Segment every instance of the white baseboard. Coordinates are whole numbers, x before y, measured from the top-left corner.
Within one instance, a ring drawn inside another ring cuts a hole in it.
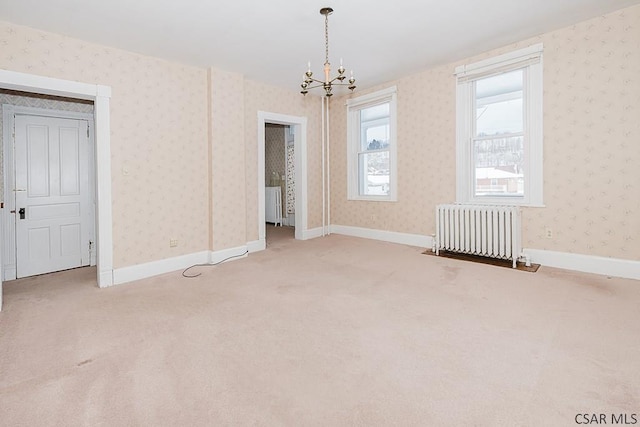
[[[545,266],[603,275],[612,276],[630,279],[640,280],[640,261],[611,258],[596,256],[546,250],[530,249],[527,248],[522,251],[530,256],[531,262]]]
[[[197,264],[205,263],[209,262],[210,256],[210,251],[203,251],[195,253],[184,255],[146,263],[134,265],[113,270],[113,279],[112,284],[117,285],[158,275],[186,268],[192,265]]]
[[[249,250],[247,245],[243,245],[238,247],[215,251],[209,252],[209,263],[215,264],[216,263],[225,262],[247,257]]]
[[[4,281],[15,280],[17,277],[17,270],[15,264],[10,264],[12,265],[5,265],[3,268],[3,274],[4,278],[0,277],[0,279],[3,279]]]
[[[266,239],[258,239],[260,240],[252,241],[247,243],[247,248],[250,254],[251,253],[261,251],[266,249]]]
[[[433,244],[433,240],[432,236],[405,233],[357,227],[338,225],[331,225],[331,232],[337,234],[371,239],[384,241],[412,246],[427,248],[431,248]]]
[[[546,266],[603,275],[640,280],[640,261],[611,258],[571,253],[532,249],[523,249],[524,253],[530,256],[532,262]],[[384,241],[426,248],[431,248],[433,244],[433,237],[431,236],[394,232],[390,231],[338,225],[331,225],[331,233]]]
[[[322,237],[323,233],[323,228],[321,227],[317,227],[319,228],[308,229],[302,233],[302,240],[307,240],[319,237]],[[328,232],[328,228],[327,226],[327,230]]]
[[[113,286],[114,283],[113,278],[113,271],[111,270],[107,270],[103,271],[98,272],[98,286],[101,288],[110,287],[108,286]]]
[[[112,284],[117,285],[158,275],[184,269],[196,264],[216,263],[246,257],[248,252],[247,245],[238,247],[216,251],[204,251],[151,262],[117,269],[113,270],[113,277]],[[109,282],[106,279],[105,283]]]

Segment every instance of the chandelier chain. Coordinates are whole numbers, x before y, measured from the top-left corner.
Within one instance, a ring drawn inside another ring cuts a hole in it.
[[[329,45],[328,26],[328,14],[329,16],[328,12],[325,16],[325,63],[329,63]]]

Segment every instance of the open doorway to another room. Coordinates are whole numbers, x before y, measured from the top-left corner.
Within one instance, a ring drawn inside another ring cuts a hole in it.
[[[293,233],[296,240],[304,240],[315,236],[315,232],[309,232],[307,226],[307,118],[262,111],[258,111],[258,172],[257,176],[258,200],[258,219],[257,223],[259,240],[255,242],[255,250],[262,250],[267,248],[266,228],[268,223],[272,230]],[[266,172],[266,160],[267,132],[268,126],[275,134],[276,130],[280,135],[277,139],[280,152],[279,158],[284,160],[284,167],[281,162],[280,170],[274,172],[280,172],[280,192],[281,198],[280,205],[283,210],[282,227],[266,220],[266,188],[270,186],[274,170]],[[288,152],[294,159],[288,163],[293,166],[289,168],[289,196],[287,200],[287,177],[286,156]],[[289,144],[293,136],[293,148],[286,149],[287,144]],[[285,134],[285,127],[288,127],[288,138]],[[283,242],[288,242],[290,238],[285,236]],[[283,192],[282,187],[283,180],[286,186]],[[271,125],[279,125],[280,127],[275,127]],[[275,237],[272,232],[270,237]],[[288,223],[288,229],[284,225]],[[289,208],[285,211],[287,204]]]
[[[295,184],[295,159],[294,128],[289,125],[265,123],[265,216],[266,244],[267,248],[275,243],[295,238]]]

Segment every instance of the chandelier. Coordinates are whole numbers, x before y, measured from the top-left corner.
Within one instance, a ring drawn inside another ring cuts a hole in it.
[[[329,61],[329,49],[328,26],[328,17],[333,11],[333,9],[329,7],[321,8],[319,13],[325,16],[325,51],[324,74],[324,81],[315,79],[311,70],[311,63],[308,61],[308,70],[304,73],[301,92],[303,95],[307,95],[309,89],[321,87],[325,90],[325,95],[328,97],[332,96],[332,86],[347,86],[352,91],[356,88],[352,70],[348,83],[342,83],[345,79],[345,69],[342,64],[342,58],[340,61],[340,66],[338,69],[338,74],[335,78],[330,78],[331,69],[331,65]]]

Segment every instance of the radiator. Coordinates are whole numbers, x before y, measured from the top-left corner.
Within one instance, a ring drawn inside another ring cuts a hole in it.
[[[441,250],[451,252],[476,255],[508,260],[512,260],[514,269],[521,250],[521,216],[519,207],[510,206],[465,205],[444,204],[436,206],[436,224],[435,249],[437,256]]]

